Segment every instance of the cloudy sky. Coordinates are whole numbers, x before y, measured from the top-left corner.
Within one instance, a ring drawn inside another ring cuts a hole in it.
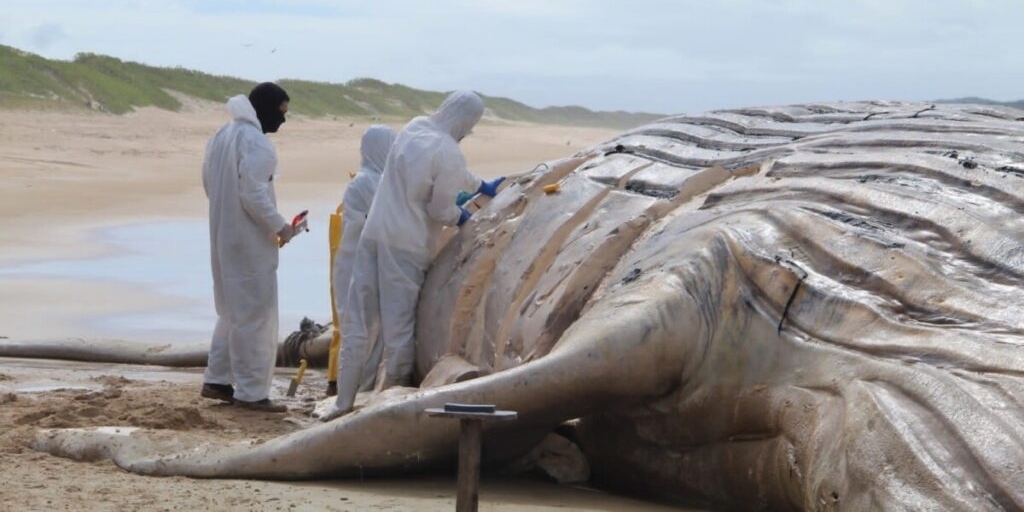
[[[260,81],[291,78],[340,83],[356,77],[371,77],[431,90],[474,89],[485,94],[510,97],[534,106],[580,105],[595,109],[682,113],[721,108],[831,100],[886,99],[918,100],[970,96],[1007,100],[1024,99],[1024,0],[329,0],[1,0],[0,43],[56,59],[71,59],[77,52],[93,52],[158,66],[177,66]]]

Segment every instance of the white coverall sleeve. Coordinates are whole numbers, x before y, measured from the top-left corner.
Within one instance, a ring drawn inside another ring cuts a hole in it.
[[[278,233],[288,222],[278,211],[270,193],[270,182],[276,166],[276,157],[272,151],[257,144],[250,144],[249,148],[243,148],[239,166],[240,196],[243,207],[249,216],[265,227],[269,233]]]
[[[478,188],[482,180],[470,172],[467,167],[464,158],[455,147],[453,151],[443,151],[435,157],[434,164],[438,169],[426,210],[429,216],[442,224],[452,226],[457,224],[461,213],[455,202],[460,190],[475,192]]]

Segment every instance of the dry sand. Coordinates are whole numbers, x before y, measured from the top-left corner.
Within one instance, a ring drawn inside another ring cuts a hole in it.
[[[272,437],[301,428],[277,415],[266,415],[213,404],[198,397],[199,369],[177,370],[155,367],[0,359],[0,510],[451,510],[454,505],[454,475],[440,475],[368,481],[273,482],[141,477],[121,471],[109,462],[75,462],[34,452],[27,446],[38,428],[119,425],[165,429],[168,435],[206,442],[235,442]],[[199,178],[204,141],[227,119],[220,105],[193,103],[181,114],[147,108],[126,116],[48,112],[5,112],[0,121],[0,268],[27,261],[109,256],[113,247],[91,237],[92,229],[155,220],[205,218],[206,204]],[[86,279],[44,278],[0,275],[0,337],[78,336],[72,319],[178,306],[180,301],[137,285]],[[369,123],[364,120],[291,118],[273,139],[278,148],[283,174],[277,182],[281,210],[297,210],[311,199],[335,203],[341,196],[350,171],[357,169],[359,136]],[[546,160],[566,156],[618,133],[608,130],[485,122],[462,144],[471,168],[485,177],[524,171]],[[576,487],[559,486],[535,479],[493,476],[485,476],[481,492],[481,510],[657,510],[658,506]],[[288,415],[301,424],[323,385],[322,373],[312,371]],[[276,394],[282,393],[289,375],[281,371],[275,381]]]

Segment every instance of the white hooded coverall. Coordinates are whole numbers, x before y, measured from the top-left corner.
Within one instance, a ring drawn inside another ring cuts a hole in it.
[[[470,172],[458,144],[481,118],[484,110],[482,100],[473,92],[459,91],[451,94],[431,117],[416,117],[404,127],[393,145],[375,198],[372,204],[360,241],[342,324],[343,341],[339,359],[338,393],[335,406],[339,412],[351,409],[364,372],[377,370],[377,389],[408,384],[411,379],[415,352],[415,316],[420,289],[443,226],[455,226],[461,214],[454,201],[460,190],[477,190],[482,180]],[[381,351],[383,360],[379,364],[372,359]],[[382,350],[375,350],[377,342],[382,344]]]
[[[253,402],[268,398],[276,359],[278,332],[278,299],[277,286],[278,246],[275,234],[288,223],[278,212],[272,179],[277,167],[277,152],[263,131],[255,110],[245,95],[230,98],[226,105],[233,120],[221,128],[208,142],[203,165],[203,184],[209,203],[210,246],[215,305],[218,318],[212,338],[204,382],[212,384],[234,384],[234,399]]]
[[[397,134],[389,127],[382,125],[372,125],[363,133],[360,146],[361,164],[359,171],[347,187],[343,197],[343,216],[341,244],[334,259],[332,273],[335,309],[338,319],[343,319],[346,302],[358,245],[365,222],[383,172],[388,154]],[[367,390],[373,387],[376,367],[364,373],[360,390]],[[376,358],[379,362],[380,355],[379,349]],[[380,347],[379,342],[375,347]]]

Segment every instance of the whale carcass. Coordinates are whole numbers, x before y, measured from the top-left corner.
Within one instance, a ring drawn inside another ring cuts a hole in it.
[[[36,448],[69,457],[108,457],[127,470],[145,474],[288,479],[400,473],[451,461],[456,449],[457,424],[427,417],[423,410],[450,402],[490,403],[519,412],[519,421],[486,430],[485,459],[496,466],[522,454],[553,428],[570,420],[597,484],[635,492],[703,500],[718,506],[747,509],[1018,509],[1024,507],[1024,225],[1024,111],[990,106],[861,102],[730,110],[669,118],[632,130],[600,146],[519,176],[447,241],[436,257],[421,295],[417,325],[419,390],[382,399],[348,415],[255,446],[206,447],[160,456],[147,448],[145,432],[64,429],[40,432]]]

